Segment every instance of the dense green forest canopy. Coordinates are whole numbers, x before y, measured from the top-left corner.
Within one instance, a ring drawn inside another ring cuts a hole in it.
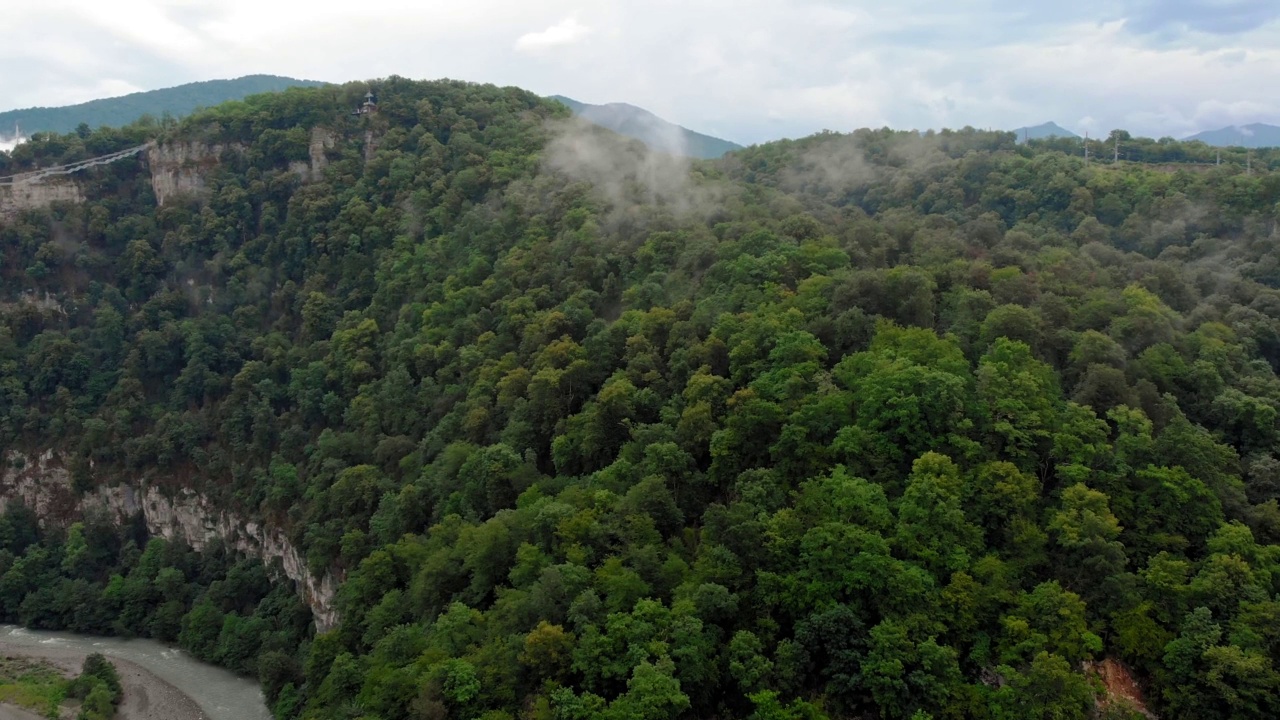
[[[160,588],[124,630],[175,637],[261,678],[278,718],[655,718],[1127,718],[1135,707],[1104,691],[1089,663],[1107,660],[1133,672],[1148,710],[1173,718],[1268,718],[1280,714],[1280,247],[1276,231],[1280,178],[1259,161],[1183,171],[1144,162],[1086,163],[1049,141],[1018,145],[1013,133],[857,131],[768,144],[691,166],[570,120],[563,107],[514,88],[379,80],[380,112],[353,118],[365,85],[296,90],[216,107],[166,129],[145,125],[37,140],[0,162],[22,167],[125,147],[156,135],[223,144],[205,199],[157,207],[143,159],[122,160],[85,178],[87,200],[0,223],[4,311],[0,337],[0,440],[7,449],[60,449],[80,488],[142,477],[185,486],[288,531],[315,570],[339,569],[341,625],[314,638],[288,624],[295,615],[253,582],[242,600],[180,549],[128,537],[89,566],[70,561],[72,536],[5,540],[0,606],[29,623],[79,622],[24,597],[29,566],[106,597],[137,574],[183,587],[178,605]],[[322,180],[304,185],[287,163],[307,158],[309,132],[320,124],[338,136]]]

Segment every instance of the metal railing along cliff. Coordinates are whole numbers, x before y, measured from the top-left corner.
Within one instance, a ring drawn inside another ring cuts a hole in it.
[[[5,177],[0,177],[0,185],[13,185],[38,182],[50,177],[70,174],[82,170],[106,164],[135,155],[149,148],[152,143],[148,143],[108,154],[71,163],[40,169]]]

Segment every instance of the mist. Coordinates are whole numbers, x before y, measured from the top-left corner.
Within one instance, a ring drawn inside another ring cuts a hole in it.
[[[18,146],[27,140],[27,138],[21,135],[15,136],[6,136],[0,135],[0,152],[10,152]]]
[[[720,208],[727,194],[726,187],[697,177],[691,160],[685,156],[684,141],[678,132],[664,133],[656,144],[661,149],[652,149],[640,142],[622,137],[584,120],[574,119],[552,121],[548,127],[552,137],[544,149],[543,168],[574,180],[590,184],[611,206],[611,214],[628,214],[642,206],[660,207],[677,216],[708,216]]]
[[[782,172],[781,179],[783,189],[793,192],[811,191],[830,197],[837,197],[870,184],[879,178],[880,171],[867,161],[865,151],[857,137],[850,135],[835,135],[806,149]]]

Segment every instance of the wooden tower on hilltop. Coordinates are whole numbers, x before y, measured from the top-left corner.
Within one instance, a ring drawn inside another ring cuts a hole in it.
[[[377,111],[377,99],[375,94],[370,89],[366,94],[364,103],[354,110],[351,114],[357,116],[364,115],[371,115]]]

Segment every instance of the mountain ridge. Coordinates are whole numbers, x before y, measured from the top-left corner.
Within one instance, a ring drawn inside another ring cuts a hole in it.
[[[1263,123],[1252,123],[1247,125],[1229,126],[1215,130],[1202,131],[1186,137],[1184,141],[1200,141],[1212,146],[1221,147],[1238,147],[1253,148],[1280,147],[1280,126]]]
[[[652,149],[676,155],[683,155],[703,159],[715,159],[745,147],[737,143],[694,131],[666,120],[643,108],[624,102],[617,102],[595,105],[560,95],[553,95],[548,98],[567,106],[577,116],[625,136],[639,140]]]
[[[38,106],[0,111],[0,138],[17,125],[25,136],[38,132],[71,133],[82,123],[92,129],[105,126],[116,127],[127,125],[146,115],[158,118],[167,113],[175,117],[185,116],[201,107],[210,107],[258,93],[279,91],[292,87],[314,87],[327,84],[319,81],[264,74],[254,74],[234,78],[199,81],[166,88],[141,91],[64,106]]]
[[[1012,131],[1017,135],[1018,142],[1023,142],[1027,140],[1042,139],[1057,137],[1062,138],[1080,138],[1077,134],[1062,127],[1052,120],[1037,125],[1020,127]]]

